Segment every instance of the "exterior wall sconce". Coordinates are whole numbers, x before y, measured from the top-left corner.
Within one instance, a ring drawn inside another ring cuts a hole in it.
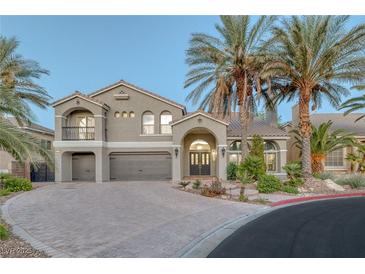
[[[177,148],[176,147],[174,151],[175,153],[175,157],[177,158],[178,157],[179,149]]]
[[[222,156],[224,159],[225,155],[226,150],[224,146],[221,150]]]

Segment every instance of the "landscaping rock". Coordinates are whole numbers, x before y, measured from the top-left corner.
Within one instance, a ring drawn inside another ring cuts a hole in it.
[[[345,188],[337,184],[330,179],[327,179],[323,181],[327,184],[326,185],[328,188],[333,190],[336,191],[340,192],[345,191]]]
[[[304,184],[300,187],[299,186],[298,191],[301,193],[305,193],[309,192],[314,193],[332,193],[336,191],[332,188],[328,186],[326,182],[320,179],[312,178],[308,179],[307,179]]]

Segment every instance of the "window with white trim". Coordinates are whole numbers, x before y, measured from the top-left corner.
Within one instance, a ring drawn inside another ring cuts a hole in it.
[[[327,154],[325,160],[325,166],[328,167],[343,167],[344,165],[344,149],[342,148],[335,150]]]
[[[142,133],[146,135],[150,135],[154,134],[154,115],[152,112],[148,111],[144,113],[142,119]]]
[[[172,129],[170,124],[172,120],[172,116],[170,112],[166,111],[165,111],[161,113],[160,118],[160,133],[163,134],[170,134],[172,133]]]

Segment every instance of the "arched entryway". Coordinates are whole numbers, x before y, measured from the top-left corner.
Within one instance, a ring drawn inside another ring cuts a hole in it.
[[[194,176],[215,176],[217,175],[216,138],[209,130],[202,128],[197,128],[188,132],[183,139],[183,143],[182,145],[184,153],[183,158],[183,177]]]

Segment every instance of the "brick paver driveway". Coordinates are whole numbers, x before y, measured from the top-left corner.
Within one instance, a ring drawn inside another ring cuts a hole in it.
[[[76,257],[174,257],[187,245],[202,234],[227,221],[241,215],[253,213],[263,208],[263,206],[212,199],[188,193],[172,188],[168,182],[113,182],[100,184],[90,183],[66,183],[47,186],[14,198],[8,201],[7,209],[10,218],[30,235],[44,244],[57,250]]]

